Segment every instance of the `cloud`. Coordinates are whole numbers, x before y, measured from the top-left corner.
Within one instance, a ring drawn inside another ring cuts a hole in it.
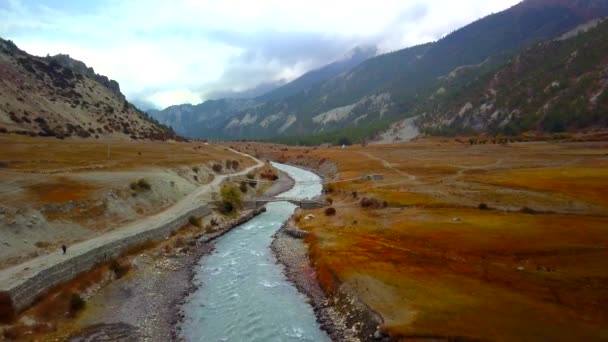
[[[310,69],[319,67],[339,58],[357,45],[377,45],[381,51],[389,51],[437,39],[457,28],[480,17],[514,5],[519,0],[433,0],[334,1],[318,0],[301,1],[267,0],[252,1],[248,0],[108,0],[75,2],[64,0],[8,0],[0,3],[0,36],[11,39],[28,52],[40,55],[66,53],[94,67],[96,71],[119,81],[122,89],[131,100],[154,102],[158,107],[183,102],[197,102],[222,94],[228,94],[295,78]]]

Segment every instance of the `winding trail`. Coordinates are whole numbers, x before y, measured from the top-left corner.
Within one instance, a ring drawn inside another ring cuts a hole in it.
[[[378,157],[366,152],[359,152],[359,154],[363,155],[369,158],[370,159],[378,161],[382,163],[385,168],[392,170],[401,175],[407,177],[409,181],[416,181],[417,177],[413,175],[407,173],[394,167],[393,165],[384,159]]]
[[[103,235],[69,246],[67,255],[63,255],[61,251],[50,253],[0,271],[0,293],[16,288],[44,270],[70,260],[76,259],[95,248],[122,240],[128,237],[140,234],[168,224],[176,218],[186,214],[194,209],[199,208],[210,201],[211,195],[219,190],[220,185],[226,178],[244,175],[264,165],[262,161],[250,155],[227,148],[231,152],[244,156],[253,160],[256,164],[236,173],[215,176],[211,182],[201,186],[191,193],[173,205],[162,212],[128,224],[113,231]]]

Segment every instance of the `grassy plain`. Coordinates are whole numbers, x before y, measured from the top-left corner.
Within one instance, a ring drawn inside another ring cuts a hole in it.
[[[250,159],[227,152],[219,146],[195,142],[188,143],[176,142],[136,141],[118,140],[108,141],[76,139],[68,140],[62,140],[50,138],[37,138],[15,135],[0,135],[0,157],[1,169],[14,171],[49,174],[78,171],[97,170],[107,170],[111,171],[135,169],[145,167],[161,167],[165,168],[205,163],[211,161],[223,160],[230,157],[242,161],[241,165],[249,167],[252,163]],[[108,159],[108,146],[110,151],[110,156]]]
[[[326,217],[322,209],[306,211],[315,215],[314,219],[300,221],[300,226],[311,233],[307,239],[312,259],[322,286],[330,292],[348,288],[384,319],[384,330],[396,338],[404,340],[449,339],[509,341],[539,341],[608,340],[608,197],[608,142],[569,143],[547,142],[471,146],[446,139],[424,139],[404,144],[310,149],[242,143],[239,148],[254,153],[269,153],[278,160],[318,168],[329,162],[335,164],[337,172],[327,175],[328,180],[345,180],[368,174],[383,174],[383,181],[357,180],[337,183],[327,188],[338,215]],[[368,196],[388,203],[388,208],[361,208],[360,199]]]

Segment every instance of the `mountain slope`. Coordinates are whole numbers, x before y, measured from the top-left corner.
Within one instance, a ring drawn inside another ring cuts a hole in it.
[[[19,49],[13,42],[0,39],[0,132],[47,136],[54,136],[60,138],[75,136],[83,138],[112,136],[136,139],[148,139],[161,140],[177,138],[170,128],[160,125],[125,100],[117,82],[97,74],[83,63],[72,59],[65,55],[42,58],[30,55]]]
[[[505,61],[508,55],[537,42],[557,37],[594,18],[608,15],[608,0],[527,0],[502,12],[485,17],[450,34],[437,42],[416,46],[369,59],[349,71],[315,84],[307,89],[281,99],[257,100],[249,107],[242,108],[237,112],[228,110],[203,127],[192,128],[188,134],[200,137],[218,137],[226,139],[254,139],[293,136],[309,136],[313,135],[339,139],[340,135],[349,135],[353,138],[359,138],[387,127],[390,123],[416,114],[416,108],[426,100],[429,91],[451,74],[469,70],[465,76],[471,79]],[[341,133],[330,133],[345,130]]]
[[[196,105],[186,104],[171,106],[163,110],[148,110],[149,114],[163,124],[169,125],[181,134],[186,136],[211,139],[239,138],[237,136],[229,137],[228,130],[237,130],[240,126],[245,126],[250,118],[246,114],[235,122],[232,118],[246,111],[255,111],[266,103],[276,103],[294,94],[305,92],[318,83],[328,80],[348,71],[365,60],[376,55],[376,48],[359,48],[354,49],[344,58],[318,69],[308,72],[291,82],[260,96],[250,99],[235,97],[216,100],[209,100],[201,104]],[[270,116],[263,125],[269,125],[274,121],[274,117]]]
[[[334,62],[323,67],[306,73],[293,81],[277,89],[258,97],[258,99],[263,101],[283,99],[308,89],[316,84],[333,78],[341,74],[350,70],[366,60],[375,56],[377,51],[376,47],[357,47],[351,51],[347,57],[341,60]]]
[[[568,39],[563,39],[537,44],[517,55],[497,70],[487,72],[464,85],[459,79],[445,80],[440,86],[443,91],[420,104],[416,110],[421,115],[416,123],[429,133],[444,134],[455,134],[465,132],[480,132],[518,134],[527,131],[561,132],[571,130],[602,128],[608,127],[608,52],[608,21],[604,21],[595,28]]]

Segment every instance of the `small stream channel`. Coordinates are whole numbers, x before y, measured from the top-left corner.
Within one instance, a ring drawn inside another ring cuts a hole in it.
[[[234,229],[216,242],[214,253],[201,259],[194,280],[197,290],[189,296],[184,307],[185,316],[181,327],[183,337],[188,341],[329,341],[328,335],[319,328],[312,307],[306,303],[306,299],[286,278],[270,249],[273,235],[292,214],[296,207],[288,202],[268,203],[267,211],[248,222]],[[308,199],[320,195],[322,190],[321,179],[313,173],[296,167],[274,163],[275,167],[286,173],[296,181],[293,188],[280,196],[293,198]]]

